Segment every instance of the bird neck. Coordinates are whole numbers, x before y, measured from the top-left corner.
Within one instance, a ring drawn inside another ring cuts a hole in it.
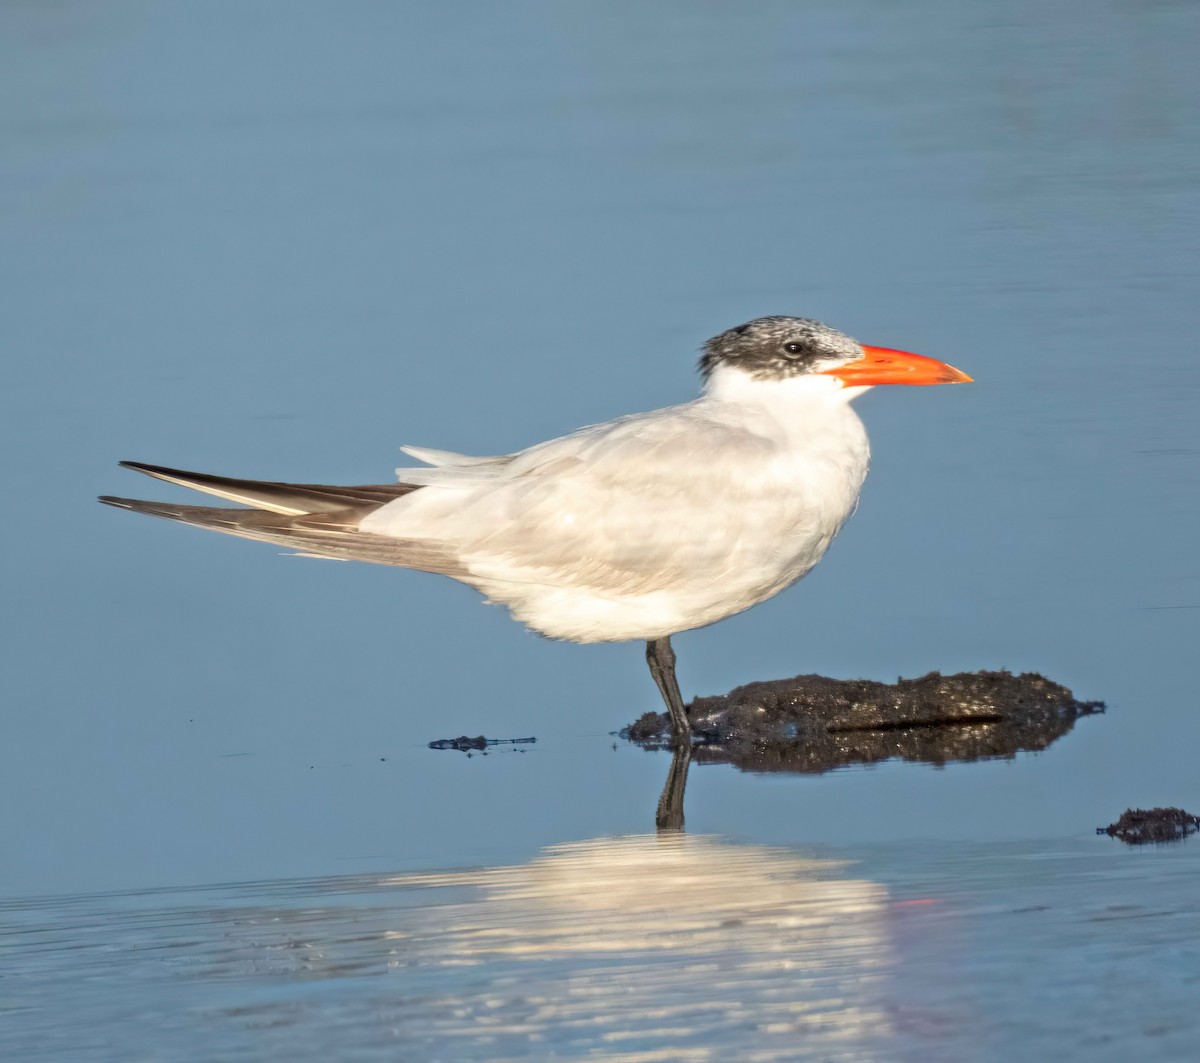
[[[854,416],[849,409],[849,401],[866,391],[867,387],[846,387],[835,377],[819,374],[805,374],[786,379],[759,379],[750,374],[729,366],[718,366],[709,377],[704,392],[704,398],[732,406],[743,407],[756,415],[791,423],[798,418],[810,421],[815,418]]]

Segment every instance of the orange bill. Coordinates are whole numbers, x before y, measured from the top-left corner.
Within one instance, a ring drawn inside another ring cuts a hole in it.
[[[954,367],[935,359],[912,353],[888,348],[863,345],[864,358],[823,372],[841,379],[846,386],[869,386],[890,384],[907,385],[927,385],[971,382],[972,378]]]

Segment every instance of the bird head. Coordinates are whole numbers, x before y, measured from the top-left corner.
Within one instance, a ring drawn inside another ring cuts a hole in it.
[[[705,343],[698,368],[706,381],[719,369],[730,368],[760,381],[787,380],[807,375],[832,378],[846,388],[861,388],[884,384],[924,385],[971,382],[972,377],[941,361],[901,350],[863,345],[837,330],[812,319],[784,316],[760,317],[719,334]]]

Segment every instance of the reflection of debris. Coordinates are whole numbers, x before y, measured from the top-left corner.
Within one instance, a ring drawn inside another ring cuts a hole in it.
[[[891,684],[862,680],[837,680],[815,675],[746,684],[725,696],[696,698],[687,710],[700,744],[694,750],[694,760],[732,763],[744,770],[820,773],[841,766],[898,758],[934,763],[1014,756],[1020,750],[1042,750],[1071,729],[1078,717],[1103,711],[1103,703],[1077,701],[1068,689],[1037,674],[980,671],[946,676],[936,673]],[[668,747],[671,735],[665,713],[647,713],[620,734],[649,750]]]
[[[1155,808],[1149,810],[1127,809],[1116,822],[1106,827],[1097,828],[1097,834],[1106,834],[1132,845],[1154,842],[1178,841],[1200,829],[1200,818],[1177,808]]]
[[[489,747],[500,745],[522,745],[536,743],[536,737],[508,739],[488,739],[481,735],[476,737],[461,736],[457,738],[436,740],[428,743],[429,748],[439,750],[459,750],[470,754],[479,750],[485,754]],[[513,752],[525,752],[522,748]]]

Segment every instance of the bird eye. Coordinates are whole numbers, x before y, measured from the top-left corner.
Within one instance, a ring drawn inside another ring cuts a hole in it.
[[[806,349],[804,344],[796,342],[789,342],[784,345],[784,351],[791,356],[798,356],[804,353]]]

